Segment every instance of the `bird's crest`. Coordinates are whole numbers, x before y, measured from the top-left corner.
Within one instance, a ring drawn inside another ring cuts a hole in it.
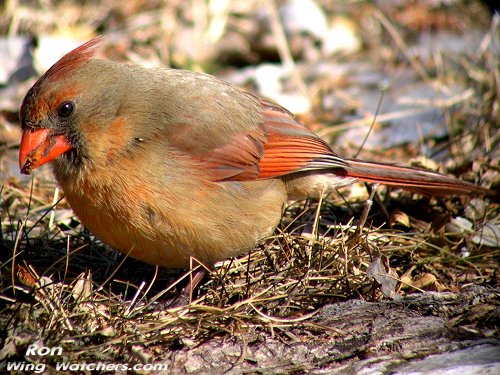
[[[93,58],[97,50],[99,43],[104,39],[101,35],[90,40],[71,51],[65,55],[58,61],[44,74],[44,78],[55,79],[60,78],[64,76],[70,71],[78,67],[82,63]]]

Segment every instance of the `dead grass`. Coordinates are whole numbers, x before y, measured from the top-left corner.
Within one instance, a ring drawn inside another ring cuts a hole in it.
[[[390,260],[392,274],[398,281],[398,294],[414,293],[422,290],[457,291],[465,284],[496,285],[499,250],[474,244],[468,235],[448,232],[437,223],[416,219],[410,214],[409,195],[397,195],[395,204],[399,209],[392,227],[381,224],[386,220],[377,207],[373,208],[368,220],[370,224],[361,229],[355,226],[364,204],[355,203],[348,209],[328,201],[320,208],[315,202],[298,202],[287,209],[280,230],[257,249],[246,255],[217,264],[216,270],[201,286],[194,301],[186,305],[175,307],[178,291],[175,274],[123,258],[91,238],[80,225],[68,231],[65,225],[58,222],[49,230],[50,213],[40,220],[43,199],[31,200],[31,212],[24,218],[11,214],[10,224],[2,223],[4,253],[11,255],[3,259],[0,269],[2,315],[5,341],[13,345],[9,356],[22,353],[25,346],[40,339],[44,346],[61,346],[72,361],[92,358],[134,361],[138,353],[149,358],[156,358],[155,348],[189,347],[215,336],[259,330],[286,341],[298,339],[296,329],[305,336],[332,330],[314,323],[310,319],[320,306],[353,298],[378,299],[382,295],[367,273],[367,269],[378,254]],[[417,204],[428,204],[434,220],[461,206],[461,201],[429,201],[421,197]],[[477,224],[494,219],[495,213],[492,206]],[[3,197],[21,193],[4,185]],[[185,285],[190,272],[179,277],[179,285]],[[467,257],[461,255],[464,248],[470,253]],[[40,276],[35,269],[44,272]]]

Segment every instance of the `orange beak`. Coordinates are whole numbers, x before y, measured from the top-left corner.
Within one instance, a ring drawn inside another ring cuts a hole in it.
[[[20,145],[19,156],[19,165],[22,174],[29,174],[34,169],[54,159],[58,156],[72,149],[73,147],[67,138],[63,135],[54,136],[50,134],[50,130],[45,128],[35,129],[36,130],[26,129],[23,132]]]

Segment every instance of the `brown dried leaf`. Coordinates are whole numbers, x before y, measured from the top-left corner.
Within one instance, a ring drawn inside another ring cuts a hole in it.
[[[390,218],[390,223],[391,227],[395,225],[395,224],[399,224],[405,227],[410,227],[410,220],[409,216],[405,213],[397,209],[392,214]]]
[[[375,258],[369,266],[367,270],[367,275],[372,278],[378,283],[383,294],[388,297],[394,299],[400,299],[401,297],[396,291],[397,281],[398,283],[396,272],[390,268],[388,260],[386,256],[380,255]]]
[[[78,277],[72,291],[72,295],[75,300],[87,300],[90,296],[92,292],[92,279],[90,274],[85,273],[81,273]]]
[[[437,280],[435,276],[430,273],[426,273],[412,283],[412,285],[418,288],[426,290],[434,290],[435,292],[435,287]]]

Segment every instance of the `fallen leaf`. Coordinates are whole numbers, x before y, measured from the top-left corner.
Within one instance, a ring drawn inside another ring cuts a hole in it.
[[[372,278],[378,283],[383,294],[388,297],[396,300],[402,297],[395,291],[398,281],[396,272],[390,268],[388,260],[384,255],[378,255],[372,262],[369,266],[367,270],[367,275]]]

